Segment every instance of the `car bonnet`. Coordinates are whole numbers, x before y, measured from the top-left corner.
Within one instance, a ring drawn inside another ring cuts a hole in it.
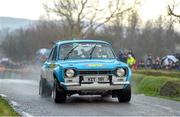
[[[70,68],[81,69],[79,70],[84,69],[114,69],[118,67],[124,67],[128,66],[124,63],[116,60],[116,59],[101,60],[95,59],[97,60],[93,60],[89,59],[91,60],[65,60],[57,62],[61,65],[59,66],[62,66],[64,68]]]

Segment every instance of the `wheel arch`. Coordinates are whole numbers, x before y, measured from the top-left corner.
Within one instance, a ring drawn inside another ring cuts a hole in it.
[[[58,84],[58,87],[64,89],[65,90],[67,88],[62,85],[60,84],[64,83],[64,79],[62,78],[60,77],[62,77],[60,73],[59,75],[55,70],[53,73],[54,80],[56,80]]]
[[[63,69],[60,67],[56,67],[53,72],[54,79],[55,77],[58,82],[63,82],[64,84],[64,77],[63,79],[64,74],[63,73]]]

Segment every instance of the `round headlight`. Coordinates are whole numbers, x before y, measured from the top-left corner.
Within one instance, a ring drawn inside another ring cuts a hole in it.
[[[116,71],[116,75],[120,77],[125,76],[125,70],[122,68],[118,68]]]
[[[67,69],[65,73],[67,77],[69,77],[70,78],[75,76],[75,71],[72,69]]]

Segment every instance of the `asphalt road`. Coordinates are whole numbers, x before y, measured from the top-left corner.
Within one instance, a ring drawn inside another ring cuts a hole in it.
[[[28,79],[22,78],[24,79],[0,79],[0,94],[3,94],[7,96],[7,97],[18,111],[20,111],[23,115],[40,116],[67,116],[65,115],[72,116],[88,116],[86,115],[93,116],[109,116],[132,115],[143,116],[147,115],[152,116],[154,115],[159,116],[180,116],[180,102],[172,101],[169,100],[152,97],[145,96],[141,95],[133,95],[130,103],[118,103],[118,99],[109,97],[107,98],[103,98],[103,99],[99,96],[81,96],[75,95],[69,98],[68,97],[67,103],[63,104],[55,104],[51,98],[41,98],[38,94],[38,79]]]

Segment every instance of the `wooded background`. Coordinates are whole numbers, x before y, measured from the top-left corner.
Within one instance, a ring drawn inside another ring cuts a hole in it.
[[[169,5],[167,8],[167,16],[160,16],[154,20],[147,21],[144,25],[142,22],[142,19],[139,17],[137,9],[141,3],[137,0],[132,4],[128,4],[123,0],[108,0],[107,6],[105,8],[101,7],[99,0],[93,0],[93,2],[90,0],[52,0],[53,5],[44,4],[44,8],[48,15],[43,19],[41,19],[27,28],[20,28],[13,31],[4,30],[5,36],[0,46],[1,51],[8,57],[15,61],[22,61],[24,60],[31,61],[34,59],[36,51],[41,48],[49,48],[52,46],[52,42],[56,40],[77,39],[98,39],[107,41],[111,43],[116,52],[120,50],[128,49],[132,49],[138,59],[142,59],[146,56],[150,54],[155,57],[156,56],[163,56],[167,54],[173,54],[180,51],[178,49],[180,46],[180,33],[175,29],[175,25],[180,22],[180,15],[174,12],[175,5]],[[52,19],[52,15],[57,17],[56,19]]]

